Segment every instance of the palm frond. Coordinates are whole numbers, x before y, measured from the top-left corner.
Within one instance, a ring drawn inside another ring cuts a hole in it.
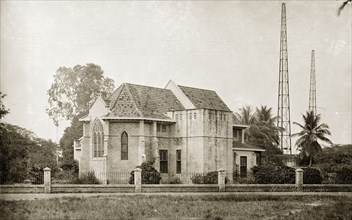
[[[319,139],[331,145],[333,145],[333,142],[329,139],[323,136],[318,136],[318,140]]]
[[[293,124],[297,125],[303,129],[306,129],[305,126],[302,125],[296,122],[293,122]]]
[[[340,7],[339,6],[337,13],[339,17],[342,11],[345,7],[347,4],[351,4],[351,2],[352,0],[348,0],[344,1]]]

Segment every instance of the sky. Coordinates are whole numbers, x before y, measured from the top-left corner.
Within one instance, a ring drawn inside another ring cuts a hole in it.
[[[94,63],[102,67],[105,76],[114,79],[116,88],[122,83],[126,82],[163,88],[170,79],[181,85],[215,90],[232,111],[236,111],[244,105],[258,106],[265,105],[272,107],[274,115],[277,111],[279,69],[281,1],[275,1],[68,1],[1,1],[1,91],[8,95],[3,101],[10,111],[3,121],[33,130],[38,136],[56,141],[62,136],[64,128],[70,124],[62,119],[58,130],[47,115],[48,99],[47,91],[54,80],[53,76],[59,67],[72,67],[78,64]],[[315,50],[317,86],[317,110],[322,116],[322,122],[327,123],[332,133],[331,140],[338,144],[352,143],[351,93],[351,60],[352,18],[351,7],[347,7],[339,17],[336,12],[342,1],[286,1],[287,20],[288,58],[291,115],[291,121],[302,123],[302,115],[308,108],[310,62],[311,50]],[[300,131],[297,125],[291,125],[293,133]]]

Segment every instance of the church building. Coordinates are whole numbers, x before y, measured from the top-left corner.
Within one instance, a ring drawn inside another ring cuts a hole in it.
[[[109,173],[120,172],[130,172],[144,161],[153,159],[155,168],[161,173],[164,180],[178,175],[183,183],[190,183],[190,173],[203,173],[225,169],[226,175],[231,181],[234,173],[245,177],[252,167],[260,163],[260,155],[264,149],[244,144],[244,130],[247,126],[234,124],[233,113],[217,94],[215,91],[177,85],[173,81],[169,81],[165,88],[159,88],[125,83],[119,86],[113,94],[105,100],[99,96],[90,109],[88,114],[80,119],[83,123],[83,136],[74,146],[74,158],[79,161],[79,169],[80,173],[92,171],[106,175],[100,178],[103,183],[115,183],[114,178],[109,177]]]

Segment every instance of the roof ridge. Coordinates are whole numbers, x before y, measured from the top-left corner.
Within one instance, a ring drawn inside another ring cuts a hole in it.
[[[134,106],[138,111],[141,116],[141,117],[145,117],[144,116],[142,112],[138,107],[132,94],[130,90],[128,85],[130,84],[128,83],[124,83],[124,84],[126,87],[127,91],[131,97],[132,101],[132,102]]]
[[[203,90],[215,92],[216,94],[216,91],[214,90],[200,88],[187,86],[177,85],[180,87],[188,88],[195,89]]]
[[[123,89],[123,86],[126,84],[122,83],[109,97],[109,99],[111,98],[110,97],[116,92],[118,92],[119,88],[120,90],[116,97],[119,97]],[[112,105],[114,106],[109,106],[109,109],[113,109],[116,105],[117,103],[116,99],[114,103],[113,101],[115,100],[110,100],[110,101],[114,104]],[[110,103],[108,104],[110,105]]]
[[[150,88],[163,90],[167,90],[171,91],[171,90],[164,88],[162,88],[150,86],[143,85],[130,83],[124,83],[126,84],[134,86],[137,86]]]

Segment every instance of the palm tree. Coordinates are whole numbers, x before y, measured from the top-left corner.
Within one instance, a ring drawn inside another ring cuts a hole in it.
[[[276,121],[278,118],[277,116],[273,116],[271,106],[270,108],[266,106],[261,106],[260,108],[256,108],[255,118],[256,116],[255,123],[250,127],[250,131],[249,133],[253,134],[254,138],[255,139],[259,139],[258,138],[267,143],[270,143],[271,145],[275,145],[277,146],[279,142],[279,138],[278,133],[281,129],[276,126]]]
[[[302,115],[304,120],[304,126],[294,121],[293,123],[301,127],[302,131],[292,135],[295,136],[300,136],[296,142],[297,149],[301,151],[301,156],[305,156],[309,158],[309,166],[311,166],[314,157],[318,152],[322,150],[322,148],[318,141],[325,142],[332,146],[332,141],[327,138],[326,135],[331,135],[328,125],[323,123],[319,124],[321,118],[321,114],[315,115],[313,111],[306,111],[306,115]]]
[[[234,115],[236,123],[239,123],[243,125],[249,125],[249,126],[253,125],[256,121],[256,116],[251,107],[252,106],[243,106],[243,107],[239,109],[239,113],[234,113]],[[244,138],[247,142],[250,135],[250,127],[249,127],[244,130]]]
[[[251,107],[252,106],[243,106],[243,107],[239,109],[239,113],[235,113],[235,117],[237,121],[238,122],[244,125],[251,125],[255,123],[256,119],[255,113],[253,111]]]
[[[249,105],[241,108],[239,113],[234,113],[238,124],[239,123],[249,125],[249,126],[245,131],[245,139],[249,144],[260,147],[264,148],[266,151],[262,156],[270,162],[276,161],[274,157],[279,154],[282,154],[281,150],[277,147],[279,142],[279,138],[278,133],[281,129],[276,126],[277,116],[273,116],[272,112],[272,108],[266,106],[262,106],[256,109],[254,113]]]

